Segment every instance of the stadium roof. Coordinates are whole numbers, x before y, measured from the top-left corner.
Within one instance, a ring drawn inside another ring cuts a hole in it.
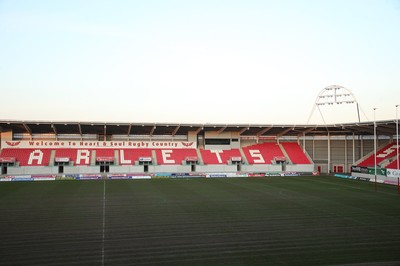
[[[315,135],[325,136],[329,133],[331,135],[368,135],[373,135],[373,122],[345,123],[321,125],[317,125],[259,124],[212,124],[208,123],[204,124],[172,123],[137,123],[97,122],[59,121],[55,122],[49,121],[22,121],[0,120],[0,132],[4,132],[11,131],[15,133],[36,134],[78,134],[82,135],[87,134],[114,135],[147,135],[151,136],[166,135],[176,136],[177,135],[187,135],[188,132],[194,131],[200,134],[206,131],[231,132],[239,132],[241,136],[269,136],[273,137],[290,136]],[[377,134],[391,136],[396,135],[396,120],[386,120],[382,121],[377,121]]]

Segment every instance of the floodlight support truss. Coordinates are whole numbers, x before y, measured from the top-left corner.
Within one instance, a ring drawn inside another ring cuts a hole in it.
[[[308,125],[314,112],[316,107],[317,107],[323,121],[324,125],[326,125],[325,119],[319,106],[331,105],[350,104],[356,104],[358,122],[361,122],[360,115],[360,108],[367,120],[369,120],[361,108],[356,98],[353,93],[349,90],[341,86],[337,85],[331,85],[321,90],[316,99],[311,112],[307,121]]]

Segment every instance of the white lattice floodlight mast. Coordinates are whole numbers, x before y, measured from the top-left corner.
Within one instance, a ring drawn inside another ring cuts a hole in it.
[[[320,106],[329,105],[353,104],[355,104],[357,109],[358,122],[360,122],[360,107],[353,93],[348,89],[342,86],[338,85],[332,85],[327,87],[322,90],[317,97],[315,103],[308,119],[307,124],[308,124],[314,112],[316,107],[317,107],[320,114],[325,125],[326,124],[325,120],[320,109]]]

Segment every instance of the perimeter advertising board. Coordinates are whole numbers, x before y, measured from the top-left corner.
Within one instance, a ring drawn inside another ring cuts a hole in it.
[[[368,174],[368,169],[367,167],[359,166],[351,166],[351,172],[360,173]]]
[[[9,175],[2,178],[0,178],[0,181],[52,181],[56,180],[56,176],[54,175],[21,175],[17,176]]]
[[[386,172],[387,172],[385,168],[377,168],[376,170],[376,174],[379,175],[386,176]],[[368,168],[368,174],[373,175],[375,175],[375,168]]]
[[[386,173],[387,177],[396,178],[400,177],[400,170],[398,169],[390,169],[388,168]]]

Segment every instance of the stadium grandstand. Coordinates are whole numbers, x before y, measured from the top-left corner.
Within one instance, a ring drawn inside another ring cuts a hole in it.
[[[0,265],[269,265],[399,265],[399,182],[397,120],[320,125],[202,124],[22,121],[0,121],[1,150],[0,155],[1,174],[0,181],[1,244]],[[68,180],[98,180],[85,182]]]
[[[314,174],[347,173],[371,174],[371,167],[374,168],[374,122],[368,122],[318,125],[291,125],[233,124],[229,125],[213,124],[128,123],[88,122],[15,121],[0,121],[1,139],[0,163],[2,176],[35,175],[84,175],[131,174],[139,176],[148,176],[160,174],[200,176],[210,174],[236,175],[281,173]],[[396,140],[396,120],[376,121],[377,161],[378,169],[397,169],[398,154]]]

